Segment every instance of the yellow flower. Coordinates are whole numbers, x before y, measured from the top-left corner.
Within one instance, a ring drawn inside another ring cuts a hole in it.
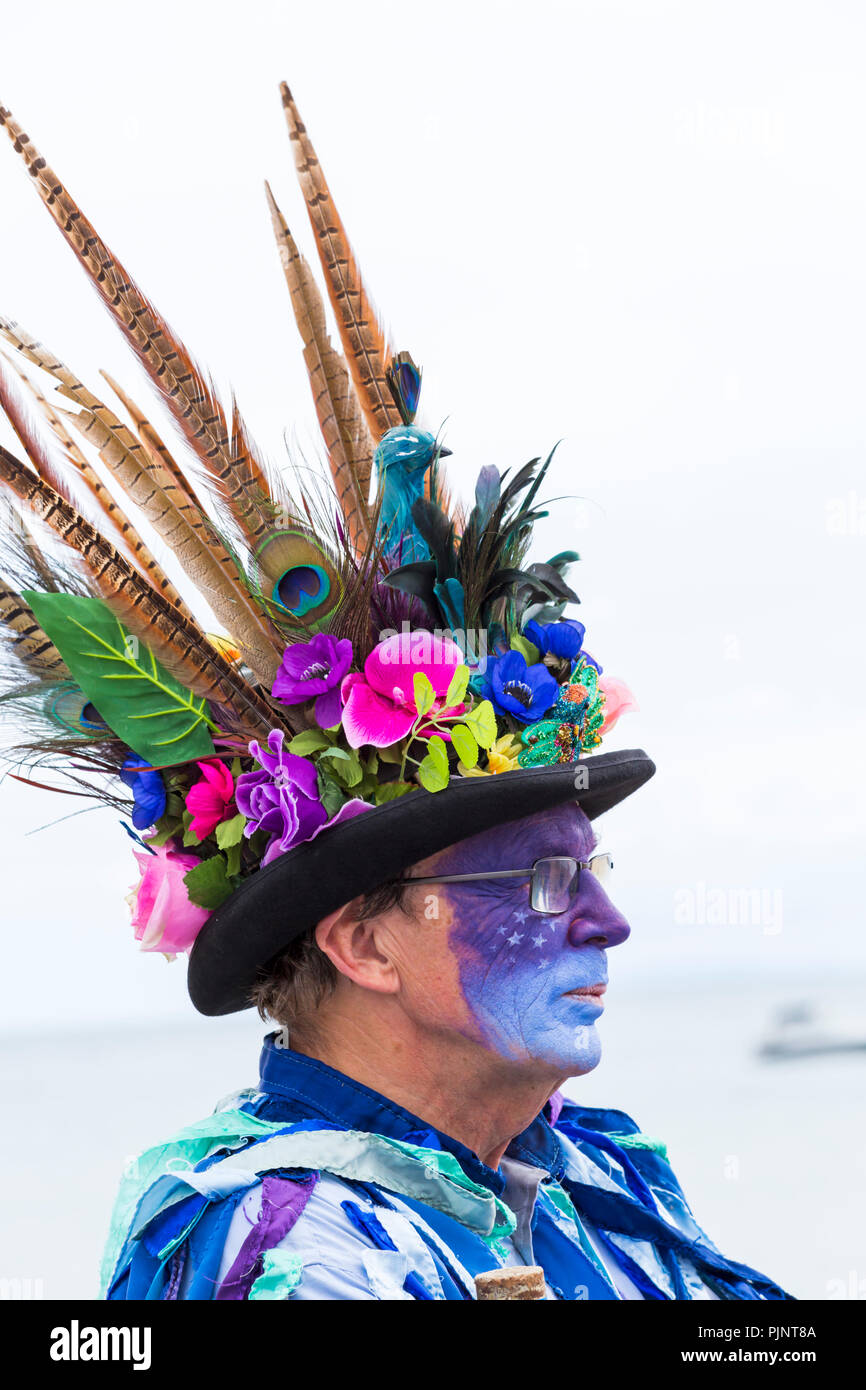
[[[519,768],[518,755],[523,747],[513,734],[507,734],[497,739],[487,753],[487,768],[478,767],[468,768],[462,762],[458,764],[458,770],[462,776],[480,776],[493,775]]]

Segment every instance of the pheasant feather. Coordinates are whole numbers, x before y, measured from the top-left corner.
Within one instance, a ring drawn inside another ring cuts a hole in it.
[[[248,737],[261,737],[280,720],[276,712],[243,678],[239,673],[207,640],[202,633],[144,580],[122,555],[70,504],[0,445],[0,483],[78,554],[98,595],[106,601],[124,625],[151,649],[169,672],[195,694],[230,711],[232,731]]]
[[[305,198],[327,287],[351,376],[373,439],[377,442],[385,432],[401,423],[400,413],[393,398],[386,373],[390,353],[379,321],[369,299],[343,225],[333,201],[322,169],[288,86],[282,83],[281,94],[300,185]]]
[[[342,357],[332,346],[327,330],[322,298],[306,260],[301,255],[267,183],[265,188],[280,256],[303,346],[303,354],[338,499],[348,534],[356,550],[362,550],[369,536],[370,524],[368,504],[372,466],[372,442]]]
[[[205,374],[103,241],[59,179],[6,108],[0,105],[0,125],[4,125],[16,151],[20,154],[42,200],[101,297],[161,393],[178,426],[206,470],[217,491],[231,507],[241,529],[254,541],[272,520],[268,482],[236,407],[229,420]]]

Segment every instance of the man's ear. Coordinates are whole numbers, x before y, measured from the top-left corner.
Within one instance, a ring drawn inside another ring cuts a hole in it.
[[[364,988],[384,993],[396,993],[400,986],[399,974],[390,956],[383,947],[384,934],[380,920],[374,917],[364,920],[358,920],[361,902],[359,898],[319,920],[314,934],[318,946],[331,961],[340,974]]]

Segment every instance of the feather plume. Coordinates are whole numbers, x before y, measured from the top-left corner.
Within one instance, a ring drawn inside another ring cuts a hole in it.
[[[205,469],[218,494],[228,503],[244,534],[255,541],[272,519],[268,480],[236,406],[229,420],[207,377],[97,233],[80,208],[7,109],[0,104],[0,120],[30,174],[41,199],[166,402],[175,421]]]
[[[237,670],[209,643],[202,633],[144,581],[134,568],[90,523],[46,483],[32,473],[0,445],[0,481],[49,528],[78,553],[96,593],[108,603],[124,625],[144,642],[172,675],[194,693],[231,712],[232,731],[247,737],[260,737],[279,720],[279,715],[243,678]]]
[[[35,674],[38,680],[50,679],[56,681],[69,679],[69,671],[58,650],[40,626],[32,611],[20,595],[0,580],[0,619],[9,648],[31,674]]]
[[[300,185],[305,198],[328,291],[350,373],[373,439],[377,441],[389,429],[402,423],[386,377],[386,366],[391,355],[375,311],[370,302],[344,228],[332,198],[320,164],[287,84],[281,83],[281,94]]]
[[[69,416],[81,433],[97,450],[103,463],[174,555],[221,623],[227,628],[255,676],[270,690],[284,646],[275,628],[252,597],[236,557],[220,539],[206,514],[192,502],[158,460],[147,452],[128,427],[57,358],[15,324],[0,318],[0,332],[29,360],[59,381],[61,393],[81,407],[80,413]]]
[[[308,264],[300,253],[267,182],[265,188],[280,256],[303,346],[303,352],[318,418],[328,455],[335,488],[350,539],[357,549],[362,549],[370,530],[368,503],[372,466],[372,442],[342,357],[332,346],[327,330],[322,298]]]

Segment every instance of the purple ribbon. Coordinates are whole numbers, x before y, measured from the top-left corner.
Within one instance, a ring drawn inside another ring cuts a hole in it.
[[[256,1223],[251,1229],[215,1296],[217,1301],[246,1300],[253,1283],[261,1271],[261,1257],[264,1251],[274,1248],[290,1232],[302,1213],[311,1195],[319,1175],[314,1173],[307,1178],[291,1180],[267,1174],[262,1179],[260,1215]]]

